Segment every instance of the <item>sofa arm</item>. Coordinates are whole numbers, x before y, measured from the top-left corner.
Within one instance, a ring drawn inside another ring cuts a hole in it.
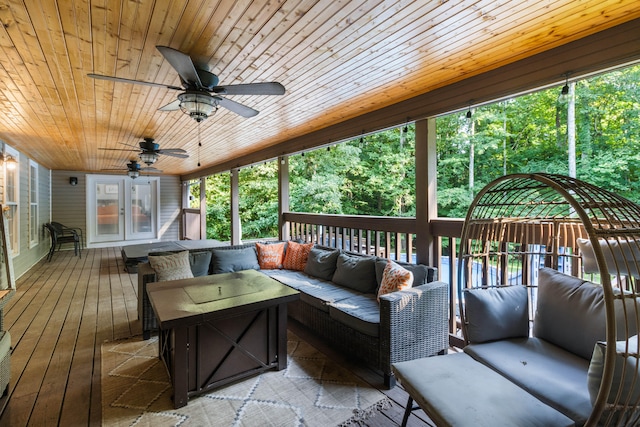
[[[149,339],[151,331],[157,329],[157,324],[153,310],[146,291],[146,285],[156,281],[156,273],[148,262],[138,263],[138,319],[140,320],[144,339]]]
[[[382,366],[389,367],[394,363],[431,356],[445,351],[448,347],[448,284],[438,281],[424,284],[413,288],[384,295],[380,297],[380,354]]]

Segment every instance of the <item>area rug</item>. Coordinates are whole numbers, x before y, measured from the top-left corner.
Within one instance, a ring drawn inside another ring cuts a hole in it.
[[[268,371],[242,381],[190,399],[186,407],[174,409],[171,400],[172,388],[163,362],[159,359],[157,338],[145,341],[138,337],[126,340],[104,343],[101,349],[102,361],[102,426],[326,426],[366,425],[369,419],[390,406],[390,402],[385,395],[330,359],[289,331],[288,336],[288,367],[281,371]]]

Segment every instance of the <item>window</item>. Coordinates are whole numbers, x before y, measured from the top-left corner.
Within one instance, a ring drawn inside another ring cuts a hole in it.
[[[15,150],[8,146],[5,146],[5,159],[9,159],[9,156],[17,161],[13,162],[5,160],[4,164],[5,178],[5,194],[4,201],[7,217],[7,222],[9,234],[10,251],[13,257],[19,254],[20,244],[19,235],[20,237],[19,210],[19,153]]]
[[[38,164],[32,160],[30,160],[29,165],[29,248],[33,247],[37,245],[39,241],[39,198],[38,185],[39,181],[38,174]]]

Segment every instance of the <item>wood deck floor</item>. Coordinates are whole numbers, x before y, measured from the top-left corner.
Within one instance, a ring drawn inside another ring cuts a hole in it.
[[[74,256],[72,251],[55,252],[52,262],[41,261],[17,281],[17,292],[5,309],[5,328],[10,331],[12,341],[11,376],[8,401],[0,419],[0,426],[101,426],[100,346],[102,342],[141,334],[140,324],[137,318],[137,275],[125,272],[119,248],[83,250],[81,258]],[[323,342],[298,325],[291,323],[290,328],[297,334],[337,360],[375,386],[382,385],[382,377],[376,373],[352,363],[326,346]],[[370,426],[397,426],[402,421],[407,395],[399,386],[391,390],[383,390],[393,402],[392,407],[370,421]],[[409,420],[409,426],[431,425],[422,411],[416,411]]]

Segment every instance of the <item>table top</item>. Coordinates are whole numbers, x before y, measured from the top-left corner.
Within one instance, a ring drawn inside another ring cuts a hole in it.
[[[234,312],[255,310],[270,306],[288,302],[299,298],[299,292],[255,270],[245,270],[243,271],[203,276],[187,279],[157,282],[147,284],[147,292],[161,329],[167,329],[179,325],[186,326],[199,323],[211,318],[228,314]]]

